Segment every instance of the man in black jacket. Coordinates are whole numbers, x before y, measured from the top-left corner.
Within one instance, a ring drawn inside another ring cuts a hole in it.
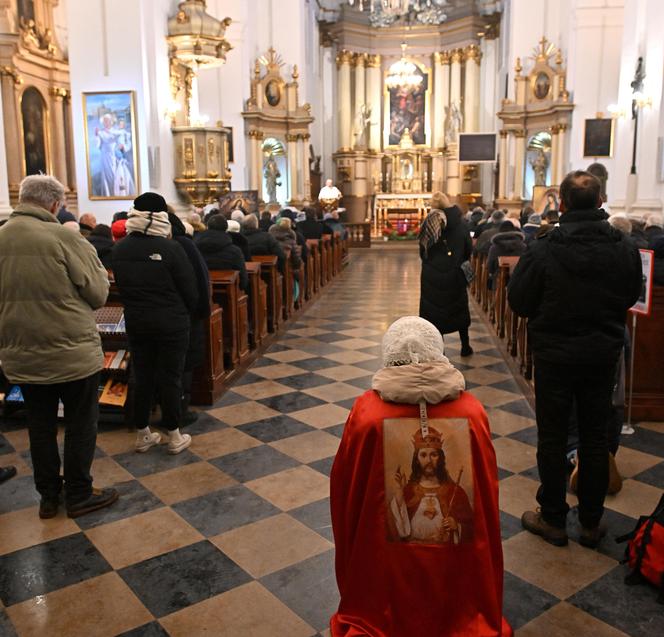
[[[228,231],[228,222],[222,214],[217,214],[209,218],[207,225],[208,229],[195,237],[194,242],[204,259],[209,270],[235,270],[239,272],[240,288],[244,291],[248,291],[249,283],[244,256],[241,249],[235,245]]]
[[[566,502],[566,444],[573,399],[576,400],[579,431],[579,517],[582,527],[580,542],[585,546],[596,548],[601,536],[599,525],[609,478],[607,426],[616,369],[623,345],[624,329],[627,311],[639,297],[642,273],[639,253],[630,240],[606,222],[607,215],[600,209],[600,182],[585,170],[568,174],[560,186],[561,212],[560,225],[544,237],[532,243],[516,267],[507,289],[510,307],[518,314],[529,319],[528,330],[534,356],[538,437],[537,459],[541,485],[536,496],[542,512],[527,511],[522,518],[523,527],[557,546],[567,545],[566,516],[569,508]]]
[[[285,262],[285,254],[279,242],[270,233],[259,230],[258,220],[255,215],[251,214],[246,216],[242,225],[242,233],[247,239],[251,256],[268,255],[278,256],[278,270],[283,273]]]
[[[127,222],[128,236],[114,246],[112,256],[113,273],[124,305],[126,327],[136,382],[134,406],[134,419],[138,432],[135,451],[144,452],[161,441],[160,434],[150,431],[149,420],[155,388],[159,389],[163,425],[169,432],[168,452],[176,455],[191,445],[191,436],[179,432],[183,371],[189,343],[190,316],[198,310],[197,283],[192,266],[182,246],[170,239],[171,229],[165,199],[156,193],[144,193],[135,200]]]

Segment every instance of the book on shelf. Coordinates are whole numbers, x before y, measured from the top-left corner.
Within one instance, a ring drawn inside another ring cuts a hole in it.
[[[112,362],[115,357],[116,353],[117,352],[111,351],[104,353],[104,364],[103,368],[105,369],[109,369]]]
[[[100,404],[113,406],[124,407],[127,397],[128,388],[126,383],[112,379],[109,379],[106,383],[99,399]]]

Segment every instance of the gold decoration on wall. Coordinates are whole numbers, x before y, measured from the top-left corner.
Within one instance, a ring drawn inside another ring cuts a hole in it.
[[[464,54],[463,49],[459,48],[452,50],[450,57],[451,63],[459,63],[463,62],[464,58]]]
[[[381,54],[368,54],[366,61],[366,66],[370,68],[381,68]]]
[[[347,50],[342,50],[337,54],[336,61],[337,67],[338,67],[344,64],[351,64],[353,57],[353,53]]]
[[[480,48],[476,44],[472,44],[464,49],[464,52],[466,60],[474,60],[479,64],[481,60],[482,54]]]
[[[13,68],[9,66],[2,66],[0,69],[0,76],[7,76],[12,78],[16,86],[23,84],[23,77]]]
[[[516,60],[515,69],[514,69],[517,76],[521,75],[521,73],[523,69],[521,62],[521,58],[517,56]]]

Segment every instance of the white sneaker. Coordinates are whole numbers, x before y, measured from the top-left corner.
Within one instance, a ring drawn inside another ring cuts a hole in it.
[[[183,451],[190,446],[192,440],[190,434],[180,434],[176,436],[171,436],[168,445],[168,454],[178,454]]]
[[[621,430],[621,434],[624,435],[632,435],[635,433],[635,429],[630,425],[623,425]]]
[[[151,432],[147,434],[143,434],[139,433],[136,440],[135,447],[136,452],[143,453],[147,452],[151,447],[158,445],[161,441],[161,435],[157,432]]]

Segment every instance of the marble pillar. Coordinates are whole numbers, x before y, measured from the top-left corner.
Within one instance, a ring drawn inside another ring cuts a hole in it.
[[[7,166],[7,158],[5,140],[5,134],[4,127],[0,125],[0,220],[9,216],[12,212],[12,208],[10,204],[8,175]],[[3,112],[2,93],[0,90],[0,112]]]
[[[299,183],[300,187],[302,201],[310,202],[312,200],[310,176],[309,163],[309,146],[310,134],[302,134],[298,136],[298,154],[300,169]]]
[[[250,130],[248,133],[250,150],[249,171],[249,179],[250,189],[254,190],[258,190],[258,186],[260,179],[261,168],[262,168],[258,152],[258,131]]]
[[[505,199],[506,195],[507,185],[508,159],[508,131],[503,128],[500,132],[500,147],[499,170],[499,186],[498,199]]]
[[[67,94],[67,90],[62,88],[52,88],[50,92],[52,97],[51,106],[52,117],[50,118],[52,146],[52,167],[53,175],[67,188],[68,182],[66,145],[65,138],[64,99]]]
[[[558,170],[557,160],[559,152],[559,125],[554,125],[551,129],[551,151],[550,155],[551,169],[551,185],[558,185],[560,181]]]
[[[460,165],[458,159],[458,143],[451,143],[446,150],[446,160],[447,168],[446,172],[447,176],[446,183],[446,191],[449,197],[455,197],[460,194],[461,190],[460,171]]]
[[[464,50],[465,64],[465,75],[464,98],[463,102],[464,124],[463,128],[464,132],[478,132],[479,128],[479,114],[480,106],[479,102],[480,88],[480,67],[481,53],[479,47],[474,44],[469,46]]]
[[[558,178],[558,185],[564,178],[566,174],[565,158],[566,150],[566,137],[567,124],[559,124],[558,141],[558,149],[556,166],[556,170]]]
[[[298,180],[298,158],[297,154],[298,150],[298,136],[294,134],[289,134],[286,136],[287,144],[288,160],[289,166],[290,188],[290,199],[291,203],[299,201],[300,190]]]
[[[355,72],[354,83],[354,101],[353,118],[352,122],[353,126],[353,147],[367,147],[367,139],[362,139],[362,132],[359,127],[362,116],[362,110],[366,103],[366,78],[365,74],[366,58],[366,53],[356,53],[353,58],[354,74]]]
[[[19,85],[19,79],[11,74],[0,69],[2,93],[4,133],[5,141],[5,153],[9,148],[9,154],[12,160],[6,162],[9,189],[18,192],[18,188],[23,176],[23,168],[24,162],[20,160],[24,155],[23,141],[20,137],[20,118],[17,106],[16,92]]]
[[[434,77],[434,82],[433,134],[432,147],[435,151],[441,149],[444,145],[446,109],[449,104],[449,64],[450,58],[447,52],[437,52],[433,54]]]
[[[456,103],[462,110],[461,95],[461,64],[463,60],[463,49],[456,49],[451,52],[450,61],[450,94],[449,101],[450,105]],[[465,120],[463,124],[465,127]]]
[[[367,104],[370,110],[370,118],[368,147],[370,151],[381,151],[381,113],[382,93],[381,70],[381,55],[375,55],[368,55],[366,61],[366,94]]]
[[[352,124],[351,101],[351,65],[352,53],[346,50],[341,50],[337,56],[338,81],[337,88],[338,121],[339,131],[339,151],[350,150],[352,145]]]
[[[515,162],[514,185],[514,199],[523,199],[526,146],[525,130],[521,129],[514,132],[515,144]]]

